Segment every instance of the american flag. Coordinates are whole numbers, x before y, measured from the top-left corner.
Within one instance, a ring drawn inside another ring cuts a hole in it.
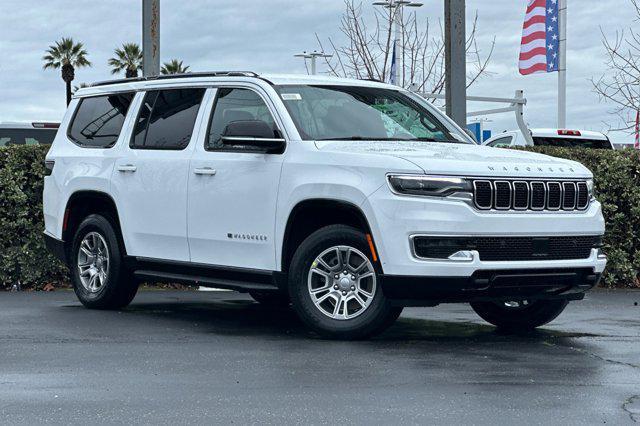
[[[519,70],[522,75],[545,72],[554,72],[559,70],[559,14],[558,0],[529,0],[525,17],[519,62]]]

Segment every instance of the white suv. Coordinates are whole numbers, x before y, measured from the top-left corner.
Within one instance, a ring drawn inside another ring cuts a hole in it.
[[[290,303],[305,323],[326,337],[364,338],[382,330],[398,317],[403,306],[432,306],[446,302],[468,302],[487,321],[506,329],[529,329],[547,323],[597,283],[607,261],[600,249],[604,226],[600,205],[592,196],[592,174],[580,164],[543,155],[478,146],[459,127],[416,94],[378,82],[302,76],[262,76],[246,72],[223,72],[98,83],[76,93],[45,162],[51,174],[45,178],[44,209],[47,246],[69,266],[75,291],[83,305],[92,308],[120,308],[132,302],[138,282],[169,281],[246,291],[262,303]]]

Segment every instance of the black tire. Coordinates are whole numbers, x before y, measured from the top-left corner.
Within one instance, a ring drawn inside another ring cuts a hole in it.
[[[392,324],[402,312],[402,307],[393,307],[383,294],[379,278],[381,271],[380,265],[372,259],[371,252],[365,234],[355,228],[343,225],[331,225],[316,231],[303,241],[296,251],[292,259],[289,274],[289,289],[290,299],[294,309],[305,324],[325,338],[352,340],[367,338],[381,332]],[[308,287],[308,276],[312,264],[321,253],[334,246],[348,246],[356,249],[366,256],[374,267],[377,284],[375,292],[368,305],[359,315],[349,319],[334,319],[324,314],[313,302]]]
[[[128,305],[136,295],[138,288],[138,283],[130,272],[124,266],[122,256],[121,246],[115,230],[110,221],[102,215],[93,214],[86,217],[78,227],[73,238],[69,255],[70,263],[70,274],[74,290],[81,303],[86,307],[92,309],[119,309]],[[78,264],[80,246],[85,237],[91,233],[97,233],[103,238],[108,250],[109,259],[106,278],[98,290],[94,292],[90,291],[82,284]]]
[[[273,307],[287,307],[290,303],[289,299],[288,294],[278,291],[250,291],[249,294],[254,300],[262,305]]]
[[[524,306],[518,307],[508,307],[504,303],[494,302],[486,302],[470,303],[473,310],[483,319],[499,328],[507,331],[518,332],[529,331],[546,324],[552,321],[561,314],[568,304],[567,300],[540,300],[533,301]]]

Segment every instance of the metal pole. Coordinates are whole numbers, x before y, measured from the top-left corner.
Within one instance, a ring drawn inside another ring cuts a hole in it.
[[[317,56],[315,55],[311,55],[311,75],[316,75],[317,73]]]
[[[559,29],[560,33],[559,48],[558,89],[558,128],[562,129],[566,127],[566,86],[567,82],[566,69],[566,52],[567,48],[566,44],[567,40],[567,0],[559,0]]]
[[[445,67],[446,113],[451,118],[461,127],[466,128],[466,61],[465,0],[445,0]]]
[[[395,36],[394,45],[394,54],[395,56],[394,61],[396,65],[395,68],[395,81],[392,83],[398,86],[402,86],[404,82],[400,82],[400,71],[403,67],[400,49],[401,37],[402,15],[402,4],[395,4],[394,15]]]
[[[160,0],[143,0],[142,12],[143,16],[142,22],[143,28],[143,74],[145,77],[150,76],[157,76],[160,71]]]

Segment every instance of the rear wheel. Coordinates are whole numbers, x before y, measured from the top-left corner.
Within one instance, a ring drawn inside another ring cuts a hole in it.
[[[393,307],[382,292],[379,282],[380,267],[371,258],[370,251],[365,234],[354,228],[342,225],[331,225],[316,231],[301,244],[294,255],[291,263],[289,283],[291,300],[294,308],[303,321],[311,328],[323,336],[331,338],[350,339],[366,338],[382,331],[397,319],[403,308]]]
[[[536,301],[520,300],[522,301],[502,302],[487,302],[471,303],[471,306],[478,315],[486,321],[502,329],[510,331],[528,331],[546,324],[553,320],[562,313],[568,304],[567,300],[540,300]]]
[[[71,277],[74,290],[78,298],[85,307],[95,309],[118,309],[128,305],[134,298],[138,288],[138,284],[130,273],[123,265],[120,245],[114,229],[109,220],[102,215],[92,214],[83,220],[76,231],[73,239],[70,256]]]

